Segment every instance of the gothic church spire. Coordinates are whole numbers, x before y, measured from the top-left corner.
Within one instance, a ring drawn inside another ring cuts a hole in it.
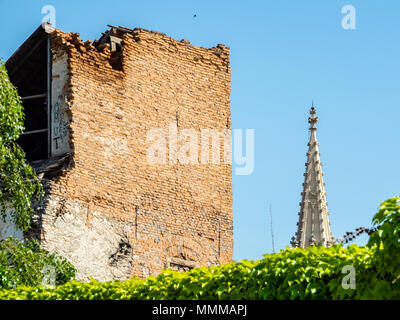
[[[323,181],[322,164],[320,160],[319,145],[316,135],[316,125],[318,121],[318,117],[316,117],[316,110],[313,105],[310,110],[310,116],[308,120],[310,127],[310,136],[308,146],[306,169],[304,175],[304,179],[302,197],[300,204],[299,220],[297,224],[298,229],[296,233],[296,237],[293,237],[291,242],[292,246],[305,248],[307,246],[320,243],[324,246],[330,246],[333,242],[328,215],[329,213],[327,208],[326,193],[324,190],[325,183]]]

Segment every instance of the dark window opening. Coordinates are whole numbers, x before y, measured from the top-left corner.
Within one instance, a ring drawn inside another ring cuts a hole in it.
[[[48,38],[44,30],[40,28],[29,38],[24,43],[8,61],[6,64],[11,82],[15,85],[22,100],[25,115],[24,126],[24,131],[17,142],[21,148],[25,151],[27,161],[47,159],[49,155],[48,109],[47,100],[49,88],[48,87]]]

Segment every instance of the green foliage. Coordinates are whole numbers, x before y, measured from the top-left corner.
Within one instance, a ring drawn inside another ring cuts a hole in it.
[[[25,155],[22,149],[16,143],[17,139],[23,131],[23,121],[24,117],[22,103],[15,88],[10,81],[4,64],[0,61],[0,204],[1,202],[0,211],[1,218],[5,221],[6,217],[7,206],[14,209],[10,211],[11,218],[19,228],[26,230],[29,226],[30,222],[30,218],[33,212],[31,205],[31,200],[35,197],[39,197],[42,191],[42,187],[33,170],[25,161]]]
[[[355,299],[400,298],[395,293],[392,284],[376,277],[371,265],[373,254],[370,249],[358,247],[354,244],[344,249],[340,244],[329,248],[319,247],[311,247],[307,249],[297,248],[288,248],[279,253],[265,255],[265,259],[258,261],[250,261],[232,262],[228,264],[209,268],[203,267],[194,269],[186,273],[181,273],[165,270],[157,278],[151,277],[143,280],[135,278],[122,282],[117,281],[101,283],[96,281],[85,283],[73,281],[52,289],[46,289],[42,287],[19,287],[13,290],[0,290],[0,299],[81,299],[85,300],[98,299],[142,299],[146,300],[159,299],[288,299]],[[341,284],[344,276],[341,268],[346,265],[353,265],[356,271],[357,279],[357,286],[355,290],[350,289],[344,290]],[[385,296],[380,295],[382,290],[386,292]]]
[[[383,202],[372,222],[380,227],[371,236],[367,247],[352,245],[344,247],[340,243],[330,247],[314,246],[306,248],[287,248],[278,253],[264,255],[264,259],[257,261],[249,261],[245,260],[208,268],[204,267],[196,268],[188,272],[180,273],[165,269],[159,276],[143,279],[133,278],[123,282],[117,281],[101,283],[94,280],[88,283],[82,283],[75,281],[68,282],[53,289],[47,289],[40,286],[34,287],[21,286],[11,290],[0,290],[0,299],[80,299],[84,300],[101,299],[143,299],[147,300],[162,299],[301,299],[400,299],[400,281],[397,281],[400,262],[399,247],[400,198],[396,197]],[[345,265],[354,267],[356,279],[356,289],[346,288],[342,285],[348,274],[343,272]]]
[[[382,203],[378,211],[373,218],[373,224],[378,226],[378,230],[371,235],[368,244],[369,247],[375,247],[374,264],[381,277],[383,277],[388,280],[392,280],[396,282],[400,277],[400,201],[400,197],[394,197],[387,200]]]
[[[55,280],[55,284],[63,284],[73,279],[75,275],[76,270],[67,260],[40,248],[38,242],[33,240],[26,240],[25,243],[19,240],[11,238],[0,241],[0,288],[4,288],[8,289],[23,285],[28,286],[36,286],[42,283],[44,275],[48,275],[48,271],[54,270]]]

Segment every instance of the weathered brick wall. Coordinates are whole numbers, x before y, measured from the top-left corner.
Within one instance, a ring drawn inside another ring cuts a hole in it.
[[[150,144],[146,140],[147,132],[153,128],[168,128],[174,121],[179,129],[192,127],[199,135],[202,128],[230,129],[230,82],[229,49],[221,45],[210,49],[193,46],[184,40],[180,42],[165,35],[136,28],[133,33],[124,35],[122,54],[111,53],[106,47],[99,51],[89,42],[83,43],[76,34],[67,34],[57,30],[52,36],[53,66],[53,80],[60,77],[54,73],[56,61],[67,61],[69,78],[59,92],[53,92],[53,104],[54,95],[65,104],[61,116],[70,133],[70,149],[74,152],[71,167],[60,177],[50,180],[46,199],[41,212],[41,240],[44,247],[63,254],[77,266],[80,279],[85,280],[89,276],[102,280],[129,278],[133,275],[144,277],[157,274],[168,265],[170,258],[185,260],[208,266],[231,261],[233,245],[232,230],[232,181],[230,164],[148,164],[145,153]]]

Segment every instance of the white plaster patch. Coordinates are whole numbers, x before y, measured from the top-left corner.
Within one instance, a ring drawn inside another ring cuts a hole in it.
[[[69,119],[66,111],[68,106],[65,100],[64,88],[68,80],[68,69],[67,54],[60,56],[53,59],[52,70],[52,96],[51,100],[52,106],[51,118],[52,128],[51,136],[52,152],[52,156],[58,156],[70,152],[70,146],[69,141],[70,137],[68,128],[69,124]]]
[[[117,252],[120,241],[126,237],[124,230],[126,226],[124,224],[106,219],[99,212],[95,211],[91,212],[90,224],[87,223],[88,210],[86,206],[78,203],[67,200],[63,207],[62,214],[58,216],[51,214],[42,215],[46,225],[45,238],[41,245],[47,250],[51,252],[55,252],[67,258],[78,270],[76,278],[81,281],[89,281],[89,276],[99,281],[108,281],[116,279],[124,280],[128,278],[130,273],[130,256],[120,260],[112,265],[110,257]],[[50,212],[55,212],[48,208]]]

